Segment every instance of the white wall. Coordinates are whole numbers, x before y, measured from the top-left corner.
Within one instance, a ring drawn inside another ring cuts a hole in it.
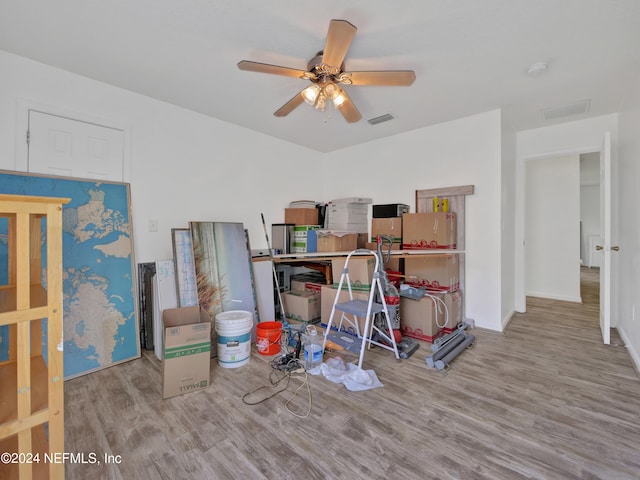
[[[589,246],[589,241],[590,237],[599,237],[601,233],[600,214],[600,185],[582,185],[580,188],[580,216],[582,224],[582,245],[583,253],[582,258],[585,265],[589,267],[599,267],[600,263],[598,255],[594,256],[590,255]],[[593,264],[590,263],[593,259]]]
[[[317,168],[322,154],[196,113],[0,51],[0,169],[14,170],[16,163],[16,135],[17,99],[25,99],[75,112],[81,115],[101,118],[131,129],[130,157],[132,162],[131,189],[136,263],[171,257],[171,228],[187,227],[189,221],[226,221],[243,222],[249,233],[252,248],[263,248],[267,246],[259,213],[264,213],[267,224],[283,222],[284,209],[292,199],[322,197],[322,182],[300,182],[299,172]],[[148,232],[149,219],[158,220],[159,232]]]
[[[283,222],[283,210],[290,200],[304,198],[321,200],[356,195],[372,197],[376,203],[406,203],[415,207],[415,189],[474,184],[477,192],[467,199],[467,316],[476,320],[478,326],[501,330],[500,271],[500,111],[495,111],[381,140],[324,156],[318,153],[183,109],[0,51],[0,76],[4,85],[0,93],[0,169],[15,169],[17,102],[23,99],[106,120],[130,129],[131,185],[136,263],[171,257],[170,228],[187,227],[189,220],[240,221],[248,228],[253,248],[264,248],[266,244],[260,218],[262,212],[268,224]],[[309,171],[322,168],[323,177],[307,182]],[[149,219],[158,220],[159,232],[148,232]]]
[[[613,148],[612,161],[612,167],[614,182],[612,191],[616,192],[616,184],[617,172],[615,146],[617,142],[618,120],[617,114],[613,114],[536,129],[518,132],[517,141],[516,190],[517,195],[516,212],[516,310],[520,312],[526,311],[525,281],[525,248],[524,244],[525,224],[525,165],[528,161],[546,157],[586,153],[600,150],[605,132],[611,132]],[[617,211],[616,199],[613,199],[613,214],[612,223],[614,231],[612,235],[616,239]],[[612,309],[617,308],[615,279],[612,279]]]
[[[525,292],[527,296],[532,296],[569,301],[580,302],[580,232],[579,228],[580,210],[580,169],[579,154],[531,160],[526,163],[526,178],[525,241],[526,247],[525,270]]]
[[[640,180],[640,83],[636,81],[630,94],[629,100],[620,115],[619,130],[619,161],[620,179],[618,188],[620,211],[619,244],[619,287],[618,292],[619,314],[617,327],[638,369],[640,369],[640,207],[640,194],[639,190]]]
[[[502,129],[501,136],[502,143],[501,162],[501,271],[501,311],[502,327],[504,328],[511,318],[515,311],[515,263],[516,199],[516,132],[509,127],[503,116],[501,125]]]
[[[375,203],[406,203],[415,211],[415,190],[472,184],[476,192],[466,198],[466,316],[475,320],[477,326],[502,331],[501,292],[501,113],[497,110],[374,141],[325,155],[324,198],[329,199],[350,196],[372,197]]]

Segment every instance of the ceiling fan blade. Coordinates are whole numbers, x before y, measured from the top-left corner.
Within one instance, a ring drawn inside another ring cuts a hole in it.
[[[333,19],[330,23],[323,53],[323,63],[331,66],[340,68],[357,30],[357,28],[346,20],[339,20]]]
[[[287,115],[296,108],[304,102],[304,99],[301,92],[300,92],[286,103],[279,109],[273,114],[277,117],[283,117]]]
[[[245,60],[241,60],[237,65],[239,69],[249,71],[272,74],[305,79],[309,79],[311,74],[312,78],[315,76],[304,70],[296,69],[268,64],[261,63]]]
[[[387,86],[408,86],[414,83],[416,77],[414,71],[408,70],[400,70],[396,71],[371,71],[349,72],[351,77],[351,85]]]
[[[336,107],[340,112],[348,123],[354,123],[359,121],[362,117],[362,116],[355,106],[351,99],[342,88],[341,95],[343,95],[345,99],[343,103],[337,107]]]

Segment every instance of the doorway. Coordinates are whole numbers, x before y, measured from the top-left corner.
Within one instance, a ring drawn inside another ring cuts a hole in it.
[[[527,161],[525,167],[525,296],[536,297],[580,303],[580,159],[578,154],[557,155]]]
[[[583,294],[585,278],[591,294],[596,286],[599,292],[599,281],[593,282],[593,276],[598,277],[602,254],[596,247],[602,244],[600,210],[600,152],[552,156],[531,160],[526,163],[525,240],[527,247],[525,251],[525,295],[529,296],[579,302],[584,302]]]
[[[588,268],[599,268],[602,263],[602,251],[597,249],[597,245],[602,245],[604,240],[601,235],[602,229],[600,214],[600,159],[599,152],[580,154],[580,214],[581,236],[581,264]]]

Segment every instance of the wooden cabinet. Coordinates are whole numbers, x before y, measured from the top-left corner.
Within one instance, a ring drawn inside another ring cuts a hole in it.
[[[63,363],[62,340],[62,205],[68,203],[70,199],[0,194],[0,219],[7,227],[7,256],[0,259],[0,267],[8,281],[7,285],[0,286],[0,325],[8,329],[8,357],[0,361],[0,452],[11,455],[9,463],[5,455],[0,465],[0,478],[41,479],[63,479],[64,425]]]

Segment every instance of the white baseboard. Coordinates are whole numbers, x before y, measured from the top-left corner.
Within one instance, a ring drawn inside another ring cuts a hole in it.
[[[636,370],[640,374],[640,351],[638,351],[639,346],[634,345],[630,340],[629,336],[624,329],[618,327],[617,329],[629,353]]]
[[[502,328],[503,332],[504,330],[508,324],[512,319],[516,312],[514,311],[516,310],[512,310],[503,318],[502,323]]]
[[[567,301],[577,303],[582,303],[582,300],[580,296],[574,297],[572,296],[556,295],[552,293],[542,292],[525,292],[526,296],[549,299],[554,300]]]

